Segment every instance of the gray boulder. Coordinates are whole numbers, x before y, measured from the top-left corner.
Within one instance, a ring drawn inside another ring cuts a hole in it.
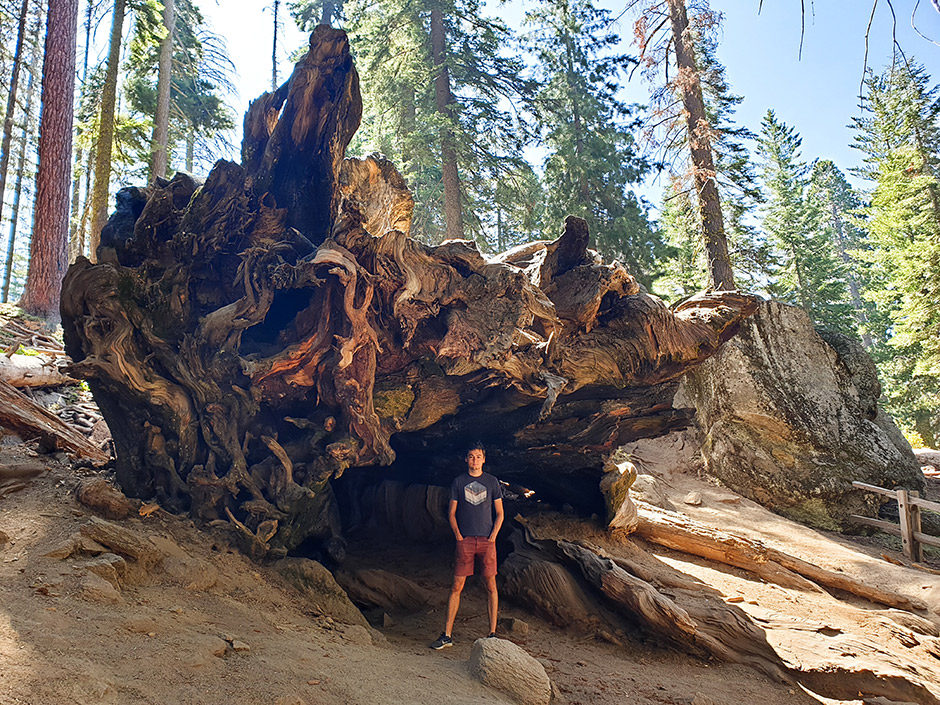
[[[470,673],[487,685],[503,692],[522,705],[548,705],[552,698],[552,685],[541,663],[518,646],[507,640],[496,638],[477,639],[472,648],[469,663]]]
[[[910,447],[893,422],[877,405],[881,390],[874,365],[859,343],[845,335],[817,332],[803,310],[776,302],[763,302],[753,317],[743,323],[741,331],[714,356],[686,376],[673,404],[694,406],[703,438],[702,452],[707,472],[737,492],[795,520],[824,528],[841,529],[850,513],[871,514],[879,501],[872,495],[851,488],[853,479],[889,488],[901,486],[922,490],[924,477]]]

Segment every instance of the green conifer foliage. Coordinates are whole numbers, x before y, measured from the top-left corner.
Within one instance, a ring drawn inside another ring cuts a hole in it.
[[[438,243],[446,233],[441,135],[446,135],[456,154],[464,232],[478,241],[484,250],[496,248],[496,228],[499,218],[522,208],[532,195],[532,173],[528,173],[521,149],[530,137],[520,111],[533,87],[523,76],[522,61],[511,55],[513,40],[507,27],[499,20],[484,16],[478,0],[454,0],[447,2],[388,0],[351,0],[343,4],[342,12],[360,73],[364,108],[362,125],[349,151],[353,153],[381,152],[394,161],[411,187],[416,203],[412,235],[428,243]],[[431,11],[442,11],[446,46],[444,52],[451,97],[447,112],[441,112],[435,100],[435,80],[440,74],[431,57]],[[501,216],[494,201],[498,192],[503,199]],[[298,13],[302,17],[314,17],[318,12]],[[519,228],[525,219],[516,219]]]
[[[865,255],[869,265],[869,287],[866,295],[875,303],[879,314],[870,321],[877,342],[874,351],[882,376],[890,412],[906,427],[917,432],[924,441],[935,448],[940,440],[940,277],[940,170],[940,106],[937,101],[938,91],[920,65],[896,62],[879,76],[871,75],[866,81],[867,98],[865,115],[855,120],[856,146],[864,154],[864,166],[858,173],[874,182],[868,206],[864,208],[871,248]]]
[[[535,102],[543,143],[549,152],[543,164],[546,195],[546,219],[551,237],[567,213],[587,219],[594,246],[607,257],[620,259],[639,280],[649,286],[657,272],[657,262],[666,251],[661,239],[648,220],[648,206],[635,196],[631,187],[641,180],[650,167],[637,151],[634,139],[636,109],[618,99],[622,72],[636,61],[613,51],[619,38],[610,31],[610,13],[593,5],[589,0],[543,0],[527,16],[529,50],[537,57],[537,77],[540,88]]]
[[[178,169],[194,170],[197,162],[204,167],[211,166],[218,153],[228,146],[228,138],[235,125],[233,110],[224,102],[223,93],[232,90],[231,77],[234,73],[234,66],[228,56],[224,41],[208,29],[201,13],[192,0],[176,0],[175,38],[170,88],[170,162]],[[151,120],[156,112],[157,71],[161,34],[150,25],[155,19],[149,16],[148,23],[137,22],[130,48],[129,73],[125,88],[130,107],[137,113],[138,119]]]
[[[773,111],[769,109],[763,121],[758,144],[758,153],[762,164],[765,199],[763,226],[781,253],[782,265],[771,288],[772,293],[778,298],[801,306],[817,325],[830,329],[851,332],[854,328],[845,278],[845,266],[835,255],[830,233],[823,225],[823,215],[817,201],[807,198],[810,168],[801,158],[800,149],[802,140],[795,129],[778,120]]]

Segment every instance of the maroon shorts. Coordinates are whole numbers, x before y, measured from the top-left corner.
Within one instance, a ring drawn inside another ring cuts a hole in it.
[[[480,556],[482,560],[482,576],[491,578],[497,574],[497,559],[495,542],[491,542],[485,537],[466,537],[457,543],[455,558],[455,577],[466,577],[474,575],[475,556]]]

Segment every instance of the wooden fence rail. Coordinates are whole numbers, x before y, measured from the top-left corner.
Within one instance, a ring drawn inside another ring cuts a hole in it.
[[[940,513],[940,503],[920,498],[918,491],[903,489],[891,490],[861,482],[852,482],[854,487],[895,499],[899,507],[899,525],[888,521],[855,515],[850,516],[855,521],[861,524],[875,527],[887,533],[901,537],[904,555],[915,562],[923,562],[923,544],[940,547],[940,538],[922,532],[921,519],[921,508]]]

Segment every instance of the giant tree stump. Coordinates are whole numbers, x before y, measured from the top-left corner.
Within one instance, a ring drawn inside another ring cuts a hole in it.
[[[413,200],[395,167],[381,156],[344,160],[345,149],[362,116],[358,80],[344,32],[319,26],[288,84],[253,101],[246,116],[241,165],[220,160],[202,185],[183,173],[152,188],[125,188],[102,236],[97,265],[79,258],[63,282],[62,315],[72,374],[87,380],[115,438],[117,476],[125,492],[209,519],[228,518],[249,538],[253,552],[286,552],[308,538],[334,535],[341,525],[329,482],[348,468],[390,467],[425,482],[450,482],[467,439],[484,438],[501,477],[584,509],[604,508],[599,484],[607,456],[622,443],[687,425],[691,412],[671,407],[677,377],[715,352],[757,306],[754,297],[732,292],[701,294],[671,309],[645,292],[619,263],[607,264],[589,248],[585,221],[569,216],[557,241],[530,243],[488,260],[467,240],[427,247],[409,237]]]

